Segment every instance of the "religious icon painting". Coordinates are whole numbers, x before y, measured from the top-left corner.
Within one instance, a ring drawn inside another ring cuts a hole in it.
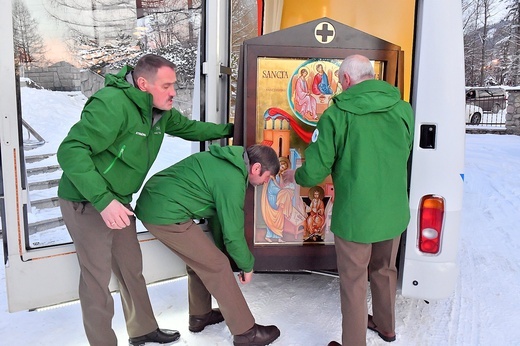
[[[295,169],[302,165],[304,151],[310,141],[319,118],[332,102],[332,97],[342,91],[338,78],[339,60],[331,59],[302,59],[258,58],[257,89],[258,98],[256,111],[257,121],[256,142],[271,146],[278,154],[281,166],[280,173],[256,189],[255,206],[255,220],[254,243],[271,246],[280,245],[301,245],[305,243],[326,244],[333,244],[333,236],[330,230],[330,218],[333,201],[333,190],[330,176],[321,184],[310,189],[301,187],[295,183],[284,181],[283,172],[288,169]]]
[[[308,188],[284,179],[283,172],[288,169],[298,169],[305,161],[305,151],[317,134],[316,127],[328,107],[334,104],[334,97],[343,91],[339,78],[340,65],[345,57],[352,54],[364,54],[373,62],[376,78],[385,80],[401,89],[403,57],[400,47],[327,18],[318,20],[244,41],[240,56],[235,115],[234,119],[235,129],[233,144],[248,146],[259,143],[272,147],[276,152],[280,161],[281,172],[262,185],[248,188],[245,203],[245,232],[246,240],[255,258],[255,270],[336,270],[336,259],[333,234],[330,228],[331,215],[334,202],[334,186],[330,176],[315,186]]]

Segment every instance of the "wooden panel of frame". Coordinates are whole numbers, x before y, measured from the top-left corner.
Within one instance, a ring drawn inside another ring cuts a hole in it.
[[[319,118],[331,103],[334,96],[342,91],[337,75],[338,69],[343,59],[350,54],[363,54],[373,62],[377,77],[402,88],[402,78],[403,54],[399,47],[324,17],[312,22],[246,41],[242,47],[235,119],[234,144],[246,146],[261,143],[272,146],[279,155],[282,169],[297,169],[305,159],[304,154]],[[245,208],[246,239],[256,259],[255,270],[265,271],[304,270],[336,270],[336,259],[334,247],[334,237],[329,227],[334,195],[333,181],[329,176],[319,185],[309,188],[301,187],[294,183],[286,183],[278,174],[266,184],[257,188],[249,187],[246,195]],[[316,33],[325,25],[334,30],[335,37],[327,44],[323,44]]]

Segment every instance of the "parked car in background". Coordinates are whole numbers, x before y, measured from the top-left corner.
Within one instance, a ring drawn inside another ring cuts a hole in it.
[[[506,91],[499,87],[476,87],[472,88],[466,88],[466,104],[481,107],[483,111],[488,112],[497,113],[501,110],[505,109],[507,104],[507,100]]]
[[[465,113],[466,124],[476,125],[480,124],[480,123],[482,119],[483,109],[480,107],[473,104],[466,104]]]

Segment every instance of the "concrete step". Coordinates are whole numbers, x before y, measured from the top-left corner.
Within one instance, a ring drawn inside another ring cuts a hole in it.
[[[34,207],[38,209],[42,209],[58,207],[59,205],[59,198],[57,197],[49,197],[51,198],[47,198],[31,201],[30,203],[31,207]]]
[[[52,211],[51,208],[59,208],[59,201],[55,189],[59,184],[59,178],[55,172],[62,170],[58,164],[52,164],[39,167],[32,167],[28,166],[26,172],[28,177],[51,173],[48,178],[41,177],[46,180],[38,181],[28,181],[28,191],[37,191],[36,194],[40,199],[31,200],[29,205],[41,211],[43,218],[41,220],[30,222],[28,226],[28,230],[30,235],[50,229],[59,227],[65,225],[60,214]],[[48,154],[26,155],[24,160],[28,165],[34,163],[48,159],[56,155],[54,152]],[[54,189],[48,193],[43,190]],[[48,216],[43,216],[48,213]]]
[[[26,171],[28,176],[32,176],[34,175],[48,173],[57,171],[61,169],[59,165],[52,165],[48,166],[44,166],[40,167],[28,168]]]
[[[62,217],[54,217],[56,218],[52,218],[44,220],[29,224],[29,235],[35,234],[35,233],[58,227],[64,225],[64,222]]]
[[[51,179],[49,180],[37,182],[32,182],[28,183],[29,191],[40,190],[46,189],[58,186],[59,184],[60,179]]]
[[[34,155],[26,156],[25,159],[26,163],[32,163],[36,162],[41,161],[55,155],[56,154],[37,154],[39,155]]]
[[[29,224],[29,235],[31,235],[50,229],[65,225],[62,217],[53,217],[55,218],[51,218],[44,220],[39,221],[32,223]],[[0,229],[0,239],[2,235],[2,229]]]

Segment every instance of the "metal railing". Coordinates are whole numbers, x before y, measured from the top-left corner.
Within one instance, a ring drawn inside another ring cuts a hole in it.
[[[490,97],[483,100],[471,100],[466,101],[465,116],[466,125],[473,127],[483,127],[487,126],[494,127],[505,127],[507,110],[506,112],[507,104],[507,100],[502,97]]]
[[[24,149],[27,150],[33,149],[42,145],[46,143],[42,136],[38,134],[36,130],[29,125],[23,118],[22,120],[22,124],[23,128],[27,131],[27,136],[24,135],[23,141]],[[35,138],[33,139],[32,137],[31,139],[31,135]]]

